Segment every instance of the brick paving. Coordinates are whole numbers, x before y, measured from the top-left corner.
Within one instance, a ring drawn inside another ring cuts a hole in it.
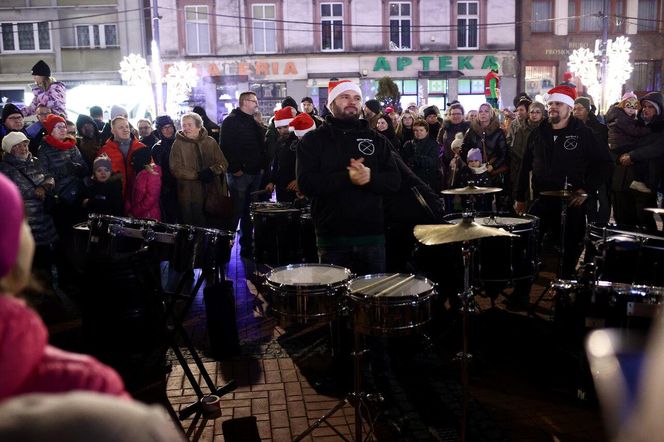
[[[337,403],[340,397],[324,395],[318,392],[280,344],[280,338],[287,336],[286,331],[261,311],[265,305],[256,289],[245,277],[245,272],[252,272],[251,263],[241,259],[234,248],[232,259],[227,268],[227,278],[234,281],[237,317],[243,352],[240,356],[221,361],[205,358],[205,365],[219,386],[234,378],[238,384],[237,390],[221,398],[221,417],[206,422],[187,420],[182,422],[191,440],[210,441],[225,441],[222,426],[224,422],[247,416],[255,416],[258,433],[262,441],[289,441],[306,429],[308,425]],[[553,441],[602,441],[604,437],[597,405],[591,402],[581,403],[565,395],[551,395],[551,390],[541,390],[520,378],[485,370],[471,376],[471,392],[474,404],[490,417],[495,428],[480,436],[479,440]],[[195,400],[196,396],[186,380],[181,367],[175,363],[167,385],[169,399],[176,411]],[[459,440],[456,430],[434,429],[430,425],[421,432],[411,432],[409,436],[398,436],[387,431],[380,434],[379,440]],[[185,323],[194,341],[205,347],[206,335],[202,297],[198,296]],[[348,404],[328,421],[349,439],[353,433],[353,408]],[[340,439],[332,430],[323,425],[304,440],[311,441],[331,441]],[[397,412],[404,413],[404,419],[417,414],[417,410],[410,411],[405,405]],[[536,299],[543,290],[541,286],[532,291],[532,300]],[[481,300],[482,309],[489,308],[488,300]],[[545,300],[540,311],[544,313],[549,306]],[[189,364],[193,371],[198,374],[197,366]],[[480,430],[474,429],[470,434],[481,434]],[[433,390],[445,388],[435,384]],[[401,392],[401,397],[407,398],[407,392]]]

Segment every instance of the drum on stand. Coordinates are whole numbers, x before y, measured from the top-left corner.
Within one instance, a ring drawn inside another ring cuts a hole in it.
[[[300,236],[300,210],[280,203],[253,203],[250,210],[254,229],[254,258],[257,263],[276,265],[283,265],[302,262],[302,258],[299,252]]]
[[[289,324],[294,323],[300,324],[330,321],[338,316],[344,309],[343,296],[347,289],[347,284],[352,275],[350,270],[339,266],[324,264],[299,264],[275,268],[266,275],[266,288],[272,299],[272,309],[282,322]]]
[[[432,304],[436,294],[434,284],[425,277],[413,275],[395,273],[397,274],[377,274],[367,275],[353,279],[349,285],[348,297],[350,304],[354,329],[362,334],[374,336],[402,336],[416,332],[430,320],[432,315]]]
[[[664,286],[664,237],[635,231],[631,229],[608,225],[589,224],[587,228],[586,235],[586,262],[595,261],[597,270],[597,279],[630,284],[643,284],[655,286]]]
[[[110,257],[117,253],[130,253],[140,250],[144,245],[142,229],[149,224],[154,222],[137,219],[107,215],[95,214],[90,214],[88,219],[89,237],[87,250],[87,254],[92,255]]]
[[[175,270],[179,272],[196,269],[206,269],[221,265],[229,262],[234,236],[234,232],[208,228],[197,227],[189,225],[171,225],[171,228],[176,232],[173,247],[173,253],[171,261]]]

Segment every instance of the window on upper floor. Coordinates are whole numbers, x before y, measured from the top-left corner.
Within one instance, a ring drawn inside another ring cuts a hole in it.
[[[633,90],[641,93],[661,90],[661,61],[635,61],[633,65],[634,69],[631,78],[631,84]]]
[[[568,4],[568,16],[577,18],[570,18],[568,24],[570,33],[594,33],[601,32],[602,28],[602,20],[601,15],[604,11],[604,0],[570,0]]]
[[[49,22],[5,22],[0,24],[2,34],[2,38],[0,52],[42,52],[51,51],[51,39]]]
[[[531,27],[531,31],[534,33],[545,33],[552,32],[552,2],[549,0],[532,0]]]
[[[95,25],[76,25],[75,28],[76,46],[82,48],[96,48],[117,47],[118,45],[117,30],[117,25],[113,24],[97,24]]]
[[[406,50],[412,48],[411,38],[412,6],[410,2],[389,2],[389,9],[390,31],[390,40],[389,45],[391,50]]]
[[[321,49],[324,51],[340,51],[344,49],[343,44],[343,3],[320,3],[321,13]]]
[[[457,47],[460,49],[479,49],[479,1],[458,1],[457,6]]]
[[[186,50],[188,55],[209,54],[211,53],[209,14],[207,6],[194,5],[184,7],[186,42]]]
[[[254,52],[259,53],[273,53],[277,51],[276,7],[276,4],[254,4],[252,7],[252,31]]]
[[[638,12],[637,31],[638,33],[647,32],[657,32],[657,0],[638,0]]]

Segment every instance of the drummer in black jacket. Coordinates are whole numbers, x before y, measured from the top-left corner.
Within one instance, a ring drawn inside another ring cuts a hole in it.
[[[604,182],[609,159],[605,149],[590,129],[579,120],[571,115],[577,92],[568,86],[557,86],[549,91],[547,107],[549,116],[529,137],[518,180],[515,209],[520,214],[525,212],[526,195],[529,184],[529,175],[532,170],[532,184],[535,200],[530,208],[529,213],[540,218],[540,236],[549,231],[559,237],[562,206],[561,197],[542,196],[541,192],[567,189],[577,194],[566,200],[568,205],[565,241],[565,252],[561,278],[569,278],[573,276],[576,264],[581,254],[586,225],[584,202],[588,193],[594,191]]]
[[[312,215],[316,231],[320,262],[348,267],[358,275],[385,272],[385,245],[383,196],[400,188],[400,175],[388,141],[382,136],[369,128],[366,121],[359,119],[362,100],[361,91],[358,85],[348,80],[330,81],[328,89],[328,100],[331,113],[320,127],[304,136],[297,146],[297,181],[300,192],[312,199]]]

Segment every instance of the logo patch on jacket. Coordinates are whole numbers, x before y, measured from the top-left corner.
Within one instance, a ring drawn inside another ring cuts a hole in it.
[[[367,139],[359,138],[357,139],[358,143],[358,149],[363,155],[367,155],[368,156],[373,155],[375,151],[375,147],[372,139]]]
[[[563,146],[565,150],[571,151],[576,149],[578,145],[578,136],[574,136],[570,135],[565,137]]]

